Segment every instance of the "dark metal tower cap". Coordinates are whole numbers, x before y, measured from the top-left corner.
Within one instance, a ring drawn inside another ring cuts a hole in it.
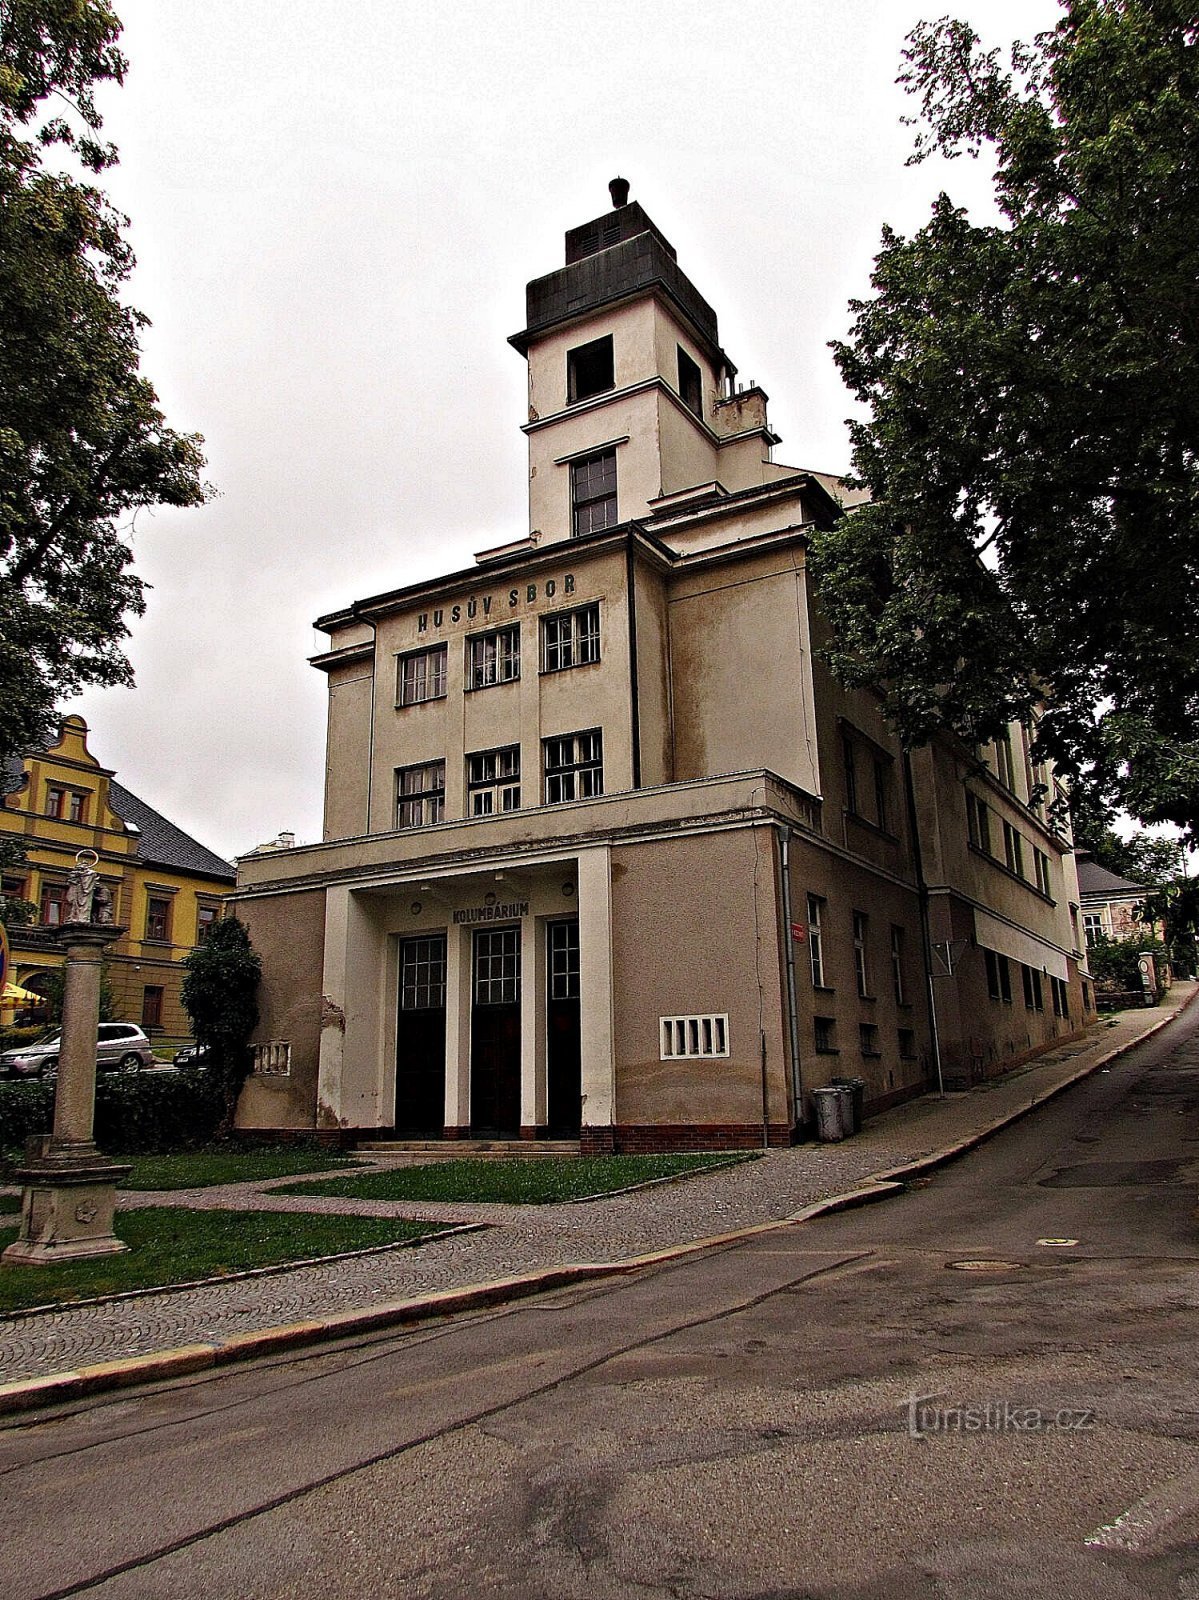
[[[628,180],[618,177],[610,181],[608,185],[614,209],[619,209],[628,203],[630,184]]]

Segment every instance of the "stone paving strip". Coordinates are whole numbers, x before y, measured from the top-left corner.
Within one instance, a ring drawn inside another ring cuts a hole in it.
[[[267,1331],[296,1324],[319,1324],[325,1338],[357,1330],[372,1308],[581,1265],[614,1263],[792,1219],[809,1207],[845,1195],[869,1199],[977,1141],[1163,1026],[1199,992],[1199,985],[1179,983],[1161,1007],[1101,1021],[1081,1040],[970,1092],[923,1098],[871,1120],[861,1135],[840,1144],[807,1144],[683,1180],[587,1202],[538,1206],[376,1201],[272,1193],[297,1177],[192,1190],[122,1193],[122,1207],[173,1205],[200,1208],[323,1212],[489,1224],[483,1231],[447,1236],[414,1249],[365,1253],[349,1259],[79,1306],[18,1318],[0,1318],[0,1385],[24,1384],[98,1365],[192,1348],[239,1346],[256,1354]],[[0,1394],[1,1412],[19,1399]],[[392,1162],[372,1155],[372,1169]]]

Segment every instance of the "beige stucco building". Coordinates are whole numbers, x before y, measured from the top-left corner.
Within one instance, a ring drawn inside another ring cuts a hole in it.
[[[739,387],[712,313],[652,221],[615,185],[613,210],[566,235],[566,265],[528,285],[526,327],[510,341],[528,361],[529,534],[434,582],[395,588],[322,618],[330,707],[323,843],[241,860],[236,908],[264,959],[259,1066],[242,1096],[242,1127],[579,1137],[584,1150],[707,1147],[789,1141],[812,1116],[811,1091],[834,1076],[860,1076],[876,1109],[924,1090],[934,1069],[930,998],[935,995],[943,1070],[951,1082],[992,1071],[1080,1027],[1084,1014],[1073,860],[1067,840],[1048,826],[1016,744],[982,762],[968,751],[920,752],[908,783],[901,754],[872,694],[840,688],[819,657],[823,626],[804,560],[811,535],[845,512],[835,478],[775,463],[765,392]]]

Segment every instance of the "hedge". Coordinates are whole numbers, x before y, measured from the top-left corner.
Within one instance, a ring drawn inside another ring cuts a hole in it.
[[[95,1136],[100,1149],[114,1153],[156,1153],[210,1142],[220,1121],[224,1105],[221,1090],[205,1071],[179,1071],[167,1073],[102,1075],[97,1081]],[[51,1131],[54,1092],[52,1083],[36,1082],[0,1082],[0,1150],[20,1156],[28,1136]]]

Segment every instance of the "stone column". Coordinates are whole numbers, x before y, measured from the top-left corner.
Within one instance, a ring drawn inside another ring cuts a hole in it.
[[[124,1251],[127,1247],[113,1232],[116,1185],[131,1169],[112,1163],[97,1150],[93,1138],[98,1016],[103,948],[126,931],[111,925],[67,924],[59,932],[66,951],[63,1019],[52,1134],[43,1138],[16,1175],[24,1185],[20,1234],[0,1259],[6,1265],[34,1265]]]

